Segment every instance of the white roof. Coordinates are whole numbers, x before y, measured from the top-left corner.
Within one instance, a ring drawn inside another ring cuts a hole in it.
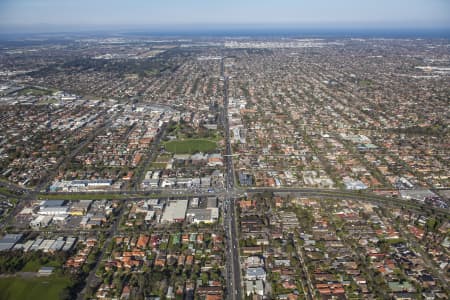
[[[161,219],[161,222],[172,222],[176,220],[180,220],[185,218],[186,210],[187,210],[188,200],[171,200],[168,205],[165,209]]]

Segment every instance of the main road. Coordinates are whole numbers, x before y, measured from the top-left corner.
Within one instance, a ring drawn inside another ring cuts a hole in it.
[[[228,98],[228,82],[229,78],[225,75],[224,66],[224,58],[221,59],[221,77],[223,81],[223,107],[221,115],[226,140],[225,149],[226,170],[225,183],[224,216],[224,227],[227,241],[226,258],[227,299],[242,299],[242,292],[241,269],[239,254],[239,247],[237,229],[235,198],[236,191],[234,184],[234,173],[230,137],[228,114],[228,107],[229,103]]]

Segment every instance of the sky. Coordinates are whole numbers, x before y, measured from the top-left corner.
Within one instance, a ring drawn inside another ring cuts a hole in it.
[[[0,30],[60,30],[69,29],[147,27],[145,28],[170,26],[175,27],[208,25],[213,26],[299,26],[322,27],[403,28],[450,28],[450,0],[270,0],[122,0],[0,0]]]

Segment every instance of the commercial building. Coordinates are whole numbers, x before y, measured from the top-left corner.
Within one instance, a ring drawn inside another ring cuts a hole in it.
[[[189,209],[186,214],[189,219],[190,219],[192,223],[211,223],[217,221],[218,217],[218,208],[212,208],[208,209]]]
[[[185,219],[186,212],[188,204],[188,200],[170,200],[164,211],[160,222],[162,223],[173,222],[183,222]]]
[[[246,282],[245,280],[246,291],[246,295],[249,296],[253,293],[254,294],[261,296],[265,295],[264,294],[264,284],[262,280],[258,280],[252,281],[247,280]]]
[[[256,280],[260,279],[262,280],[266,280],[266,274],[265,270],[261,267],[254,267],[256,268],[249,267],[251,268],[247,268],[245,278],[248,280]]]

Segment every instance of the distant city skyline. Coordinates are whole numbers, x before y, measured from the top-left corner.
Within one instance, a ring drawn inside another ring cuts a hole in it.
[[[260,0],[249,0],[243,1],[233,0],[223,1],[197,0],[171,0],[159,1],[131,0],[127,1],[111,0],[81,0],[73,1],[49,0],[1,0],[0,5],[0,31],[52,31],[102,29],[156,28],[184,28],[188,26],[196,29],[206,25],[216,28],[257,27],[261,26],[272,27],[342,28],[381,28],[402,29],[421,28],[425,29],[450,28],[450,0],[340,0],[317,0],[313,1],[297,0],[280,0],[276,1]]]

